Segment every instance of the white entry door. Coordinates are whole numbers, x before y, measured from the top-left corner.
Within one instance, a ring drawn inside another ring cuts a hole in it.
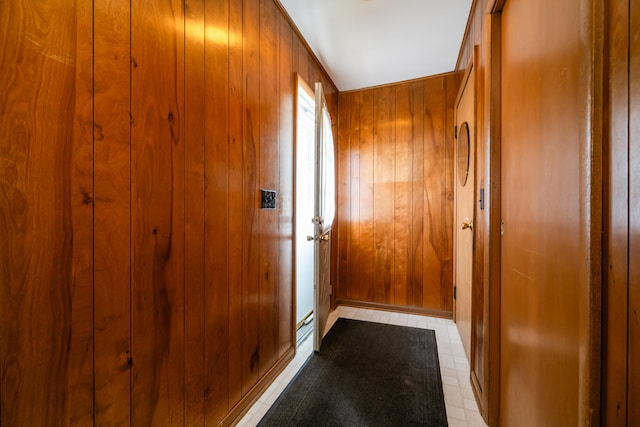
[[[315,231],[313,236],[309,236],[314,243],[314,315],[317,323],[314,329],[314,351],[320,351],[323,334],[326,326],[330,305],[331,286],[330,281],[330,266],[331,246],[330,241],[331,229],[335,213],[335,173],[334,148],[331,121],[321,83],[315,83],[316,119],[315,156],[314,203],[314,215],[313,220]]]

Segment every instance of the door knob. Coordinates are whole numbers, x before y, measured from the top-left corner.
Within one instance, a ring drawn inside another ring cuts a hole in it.
[[[473,230],[473,222],[471,221],[467,222],[463,222],[461,227],[462,229],[463,230],[468,229]]]
[[[324,234],[326,235],[314,236],[307,236],[307,241],[315,241],[313,240],[322,241],[329,241],[330,239],[328,234]]]

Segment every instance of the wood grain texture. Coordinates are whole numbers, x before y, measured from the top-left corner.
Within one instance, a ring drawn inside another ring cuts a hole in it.
[[[351,199],[350,214],[344,213],[338,218],[338,233],[350,233],[339,244],[337,300],[341,301],[389,304],[400,307],[416,307],[428,310],[452,312],[452,231],[453,199],[452,188],[453,160],[452,141],[453,111],[458,82],[455,76],[447,75],[397,85],[340,94],[340,118],[338,130],[338,159],[346,159],[338,164],[338,173],[349,178],[346,184],[339,187],[338,200]]]
[[[603,371],[601,411],[603,425],[612,426],[627,426],[628,398],[627,381],[628,367],[629,267],[629,182],[630,174],[629,149],[629,0],[611,1],[611,7],[607,9],[607,38],[605,50],[607,56],[605,72],[605,90],[607,94],[608,104],[605,109],[605,137],[607,141],[604,155],[605,159],[604,218],[605,239],[603,259],[605,263],[604,275],[603,305],[605,314],[603,320]]]
[[[260,0],[260,90],[259,97],[260,148],[259,180],[261,189],[276,189],[280,188],[279,159],[278,118],[279,113],[278,94],[279,79],[275,78],[278,72],[278,52],[279,32],[276,24],[278,11],[272,0]],[[259,347],[260,351],[259,372],[262,378],[278,359],[279,329],[278,321],[279,311],[279,244],[278,240],[279,232],[278,208],[271,210],[263,209],[261,213],[260,234],[260,281],[259,312],[260,330]]]
[[[293,138],[294,126],[294,84],[295,79],[293,57],[293,31],[285,18],[277,13],[277,24],[279,28],[278,59],[278,71],[279,79],[278,96],[279,106],[278,123],[280,203],[278,207],[279,225],[279,284],[278,288],[279,322],[279,331],[278,354],[280,358],[295,345],[295,332],[292,326],[295,321],[293,298],[294,298],[293,285],[293,218],[294,150]]]
[[[203,425],[205,421],[205,391],[207,376],[203,374],[206,366],[215,365],[207,360],[205,365],[207,342],[212,342],[206,334],[205,313],[206,302],[205,277],[205,167],[206,151],[205,147],[206,127],[206,98],[201,95],[205,92],[205,62],[206,58],[205,37],[205,4],[203,0],[190,0],[185,3],[185,111],[184,115],[185,125],[185,176],[185,223],[184,227],[185,251],[189,256],[185,256],[184,297],[184,322],[185,340],[184,347],[185,415],[184,424],[189,425]]]
[[[95,423],[99,425],[113,424],[126,425],[130,424],[131,342],[130,334],[131,320],[131,217],[131,176],[130,172],[131,158],[130,76],[132,66],[130,52],[130,3],[113,1],[97,3],[94,12],[94,130],[95,134],[94,167],[94,300],[100,302],[94,305]]]
[[[481,190],[485,193],[481,197],[484,197],[491,192],[487,188],[487,180],[489,160],[487,155],[489,142],[480,136],[488,135],[485,105],[485,79],[486,65],[483,61],[485,56],[481,55],[481,47],[477,46],[474,53],[476,65],[476,100],[475,105],[476,145],[474,162],[475,178],[474,219],[474,235],[488,236],[488,203],[480,204]],[[488,247],[488,239],[474,239],[474,250],[472,276],[472,339],[471,350],[472,354],[470,360],[473,380],[481,391],[484,386],[484,345],[485,329],[484,324],[485,312],[485,288],[484,278],[489,274],[486,270]],[[488,30],[491,28],[490,24],[483,27]],[[491,19],[491,15],[485,15],[485,19]],[[491,39],[483,35],[485,40]]]
[[[454,146],[445,142],[443,151],[444,159],[445,181],[445,190],[443,196],[443,220],[445,231],[442,236],[443,248],[441,254],[442,263],[441,278],[440,284],[441,288],[442,302],[445,307],[453,307],[453,294],[450,290],[449,284],[453,277],[453,239],[454,191]],[[454,122],[455,118],[455,102],[460,84],[460,80],[458,76],[452,73],[445,76],[444,84],[445,96],[445,115],[443,119],[445,141],[454,141],[454,130],[450,124]]]
[[[132,1],[132,53],[133,68],[131,77],[132,103],[132,305],[132,424],[171,425],[184,422],[184,225],[184,162],[185,158],[184,87],[184,17],[180,1],[159,0],[154,3]]]
[[[411,110],[412,138],[410,142],[410,147],[412,155],[412,197],[411,201],[412,211],[412,228],[409,263],[409,280],[407,292],[407,305],[415,307],[420,306],[423,300],[424,288],[424,241],[423,237],[425,220],[424,215],[425,200],[423,196],[424,176],[425,165],[424,160],[424,135],[423,131],[424,121],[424,81],[416,81],[411,84]]]
[[[336,180],[338,188],[337,192],[336,217],[338,222],[345,224],[345,227],[334,233],[338,240],[336,257],[338,258],[338,263],[343,267],[338,270],[338,283],[344,284],[343,291],[345,298],[351,299],[353,291],[354,283],[352,276],[353,263],[348,263],[351,246],[349,243],[351,236],[352,223],[351,218],[351,205],[353,197],[350,191],[350,180],[354,179],[351,169],[351,163],[350,156],[352,152],[351,148],[349,115],[348,114],[352,109],[350,103],[350,95],[339,95],[338,122],[338,135],[336,135],[337,140],[345,141],[349,146],[349,150],[338,150],[338,154],[336,157]]]
[[[302,78],[306,82],[308,82],[309,86],[313,89],[315,82],[313,79],[312,73],[310,69],[311,65],[311,56],[305,48],[303,43],[300,39],[296,37],[295,39],[297,48],[297,58],[298,56],[297,72]]]
[[[0,33],[4,38],[0,134],[0,236],[4,244],[0,246],[0,424],[5,425],[174,425],[230,424],[291,359],[294,349],[292,238],[293,196],[293,78],[302,60],[305,76],[325,83],[333,114],[337,113],[336,89],[271,0],[202,0],[106,1],[82,4],[54,1],[44,5],[20,0],[0,5]],[[276,211],[260,211],[259,188],[275,188],[280,199]]]
[[[374,171],[374,135],[373,131],[374,121],[373,115],[374,107],[374,90],[367,90],[362,92],[362,100],[360,106],[359,124],[360,134],[359,142],[360,162],[360,174],[361,178],[359,192],[360,196],[359,205],[360,240],[351,243],[359,246],[358,250],[360,263],[360,300],[367,301],[374,301],[374,274],[375,258],[374,231],[374,192],[375,188]],[[338,141],[339,149],[343,149]],[[356,124],[352,122],[352,127]]]
[[[89,3],[76,4],[75,57],[80,66],[75,67],[75,120],[71,164],[73,165],[71,173],[71,204],[73,229],[71,334],[69,352],[69,372],[68,385],[69,391],[67,420],[70,425],[88,425],[93,422],[94,404],[93,393],[94,361],[93,297],[94,299],[93,253],[90,249],[94,243],[93,210],[94,196],[87,197],[92,191],[94,170],[93,153],[94,140],[93,123],[94,107],[93,102],[94,80],[88,69],[92,60],[93,36],[89,36],[93,26],[92,8]]]
[[[220,34],[216,28],[229,28],[229,4],[227,0],[207,1],[204,6],[205,25],[204,32],[204,64],[205,72],[204,91],[206,100],[217,100],[205,103],[204,156],[204,173],[205,177],[204,196],[205,219],[204,224],[204,309],[205,328],[204,337],[204,425],[219,423],[230,409],[229,396],[229,347],[231,326],[229,297],[230,293],[230,204],[229,189],[230,185],[229,102],[229,49],[233,34]]]
[[[640,424],[640,403],[638,397],[640,393],[640,367],[637,362],[640,358],[640,265],[637,261],[640,257],[640,142],[637,137],[640,133],[640,7],[637,2],[630,1],[629,42],[629,153],[629,245],[628,260],[635,260],[629,262],[629,281],[628,290],[629,294],[628,319],[629,330],[627,340],[629,344],[628,355],[628,374],[627,378],[628,390],[627,400],[628,410],[627,425]]]
[[[229,282],[229,355],[228,364],[229,386],[228,407],[233,407],[242,398],[242,374],[241,370],[242,350],[242,312],[243,298],[242,289],[243,271],[245,267],[243,256],[243,181],[244,177],[243,164],[243,79],[243,48],[242,44],[243,30],[243,10],[241,2],[234,1],[229,3],[229,28],[233,30],[229,35],[229,170]]]
[[[490,36],[490,46],[487,47],[488,57],[485,62],[485,84],[484,88],[486,135],[481,137],[486,139],[489,165],[484,168],[489,180],[485,191],[485,207],[488,211],[488,241],[485,245],[487,250],[485,266],[484,287],[484,353],[476,352],[477,357],[483,359],[484,369],[484,382],[480,385],[483,391],[480,400],[482,414],[488,425],[497,424],[499,408],[500,336],[499,329],[500,325],[501,247],[501,111],[501,14],[493,14],[490,18],[491,28],[487,32]]]
[[[26,1],[1,4],[0,33],[5,41],[2,55],[0,146],[0,238],[3,242],[0,251],[0,396],[1,400],[0,425],[64,425],[91,422],[92,345],[91,313],[92,283],[92,175],[91,74],[80,68],[90,63],[91,33],[85,33],[91,17],[83,6],[61,2],[34,5]]]
[[[338,123],[338,137],[336,147],[340,156],[342,151],[338,142],[344,140],[341,134],[345,134],[349,141],[349,148],[347,153],[344,157],[349,163],[344,165],[349,168],[348,176],[342,168],[338,167],[338,173],[345,174],[346,189],[350,202],[350,208],[346,216],[349,223],[348,246],[346,250],[348,258],[344,260],[344,264],[337,264],[336,269],[339,275],[345,266],[349,272],[346,277],[346,282],[337,279],[338,284],[345,283],[350,287],[350,294],[345,297],[357,300],[361,298],[361,273],[362,261],[360,257],[360,247],[357,243],[360,239],[360,223],[359,219],[360,205],[361,172],[360,163],[360,126],[359,122],[360,108],[363,98],[361,93],[353,93],[349,94],[340,94],[340,99],[345,99],[343,107],[339,107],[339,114],[345,118],[343,124]],[[337,233],[343,233],[342,229],[337,226]],[[342,198],[342,194],[338,191],[338,197]],[[348,114],[343,111],[346,107]],[[338,224],[342,223],[339,218]]]
[[[453,309],[453,292],[452,288],[453,272],[453,144],[453,134],[447,131],[453,128],[455,96],[447,91],[457,92],[457,87],[451,84],[452,75],[443,78],[426,80],[424,90],[424,216],[424,277],[423,307],[448,311]]]
[[[476,176],[475,169],[477,145],[476,121],[476,80],[477,66],[471,61],[462,82],[455,109],[455,122],[458,129],[458,137],[455,144],[454,157],[455,218],[453,227],[455,243],[454,283],[456,291],[455,312],[455,322],[468,360],[472,363],[472,336],[473,332],[472,317],[475,285],[473,281],[474,263],[474,239],[476,230],[475,223],[475,184]],[[468,142],[468,149],[464,154],[460,153],[461,144]],[[474,227],[463,229],[462,223],[472,223]],[[460,158],[464,159],[468,154],[468,169],[466,162],[460,165]],[[466,174],[466,182],[461,182],[460,177]],[[467,169],[460,171],[461,166]]]
[[[394,196],[394,249],[394,277],[392,293],[392,302],[397,305],[407,305],[409,287],[408,280],[411,274],[410,250],[413,221],[411,207],[411,202],[413,198],[412,173],[413,163],[411,147],[413,126],[412,121],[396,121],[395,132],[395,146]],[[396,87],[395,117],[411,117],[412,99],[411,85],[407,83]]]
[[[373,89],[373,178],[377,185],[373,195],[373,241],[374,245],[373,302],[392,302],[391,286],[393,280],[394,270],[393,248],[394,244],[393,197],[394,178],[393,174],[395,166],[394,157],[394,142],[393,134],[395,130],[395,91],[388,87]]]
[[[502,13],[502,211],[505,227],[502,243],[500,424],[542,425],[547,424],[577,425],[579,412],[578,392],[579,378],[579,318],[581,307],[575,302],[584,284],[579,279],[587,261],[579,258],[586,231],[581,229],[580,170],[579,158],[581,153],[579,89],[579,1],[558,2],[544,1],[537,4],[522,2],[507,2]],[[519,398],[526,393],[527,400]],[[523,61],[522,52],[528,53]]]
[[[242,350],[241,358],[242,394],[246,395],[257,382],[259,377],[260,356],[259,339],[259,325],[260,260],[261,218],[259,211],[260,192],[259,183],[259,172],[261,154],[260,139],[260,74],[260,15],[259,0],[243,0],[243,141],[243,204],[242,215],[243,249],[242,258],[244,266],[242,274]]]

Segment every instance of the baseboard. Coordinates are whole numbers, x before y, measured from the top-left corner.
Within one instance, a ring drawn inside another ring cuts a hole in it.
[[[336,304],[337,306],[342,305],[361,308],[368,308],[386,311],[390,311],[411,314],[416,314],[442,318],[453,319],[453,312],[451,311],[427,309],[417,307],[401,306],[379,303],[366,302],[353,300],[337,299]]]
[[[228,413],[219,424],[219,426],[232,426],[238,423],[262,394],[273,382],[295,356],[295,348],[293,347],[286,351],[283,355],[275,364]]]

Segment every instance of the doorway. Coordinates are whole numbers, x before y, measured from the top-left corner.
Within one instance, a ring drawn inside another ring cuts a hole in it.
[[[309,190],[314,188],[315,136],[315,100],[314,93],[308,85],[298,75],[297,84],[296,110],[295,197],[295,219],[296,307],[296,340],[298,344],[313,332],[314,260],[314,247],[313,242],[307,240],[307,236],[314,236],[314,225],[312,221],[314,214],[314,193]]]

